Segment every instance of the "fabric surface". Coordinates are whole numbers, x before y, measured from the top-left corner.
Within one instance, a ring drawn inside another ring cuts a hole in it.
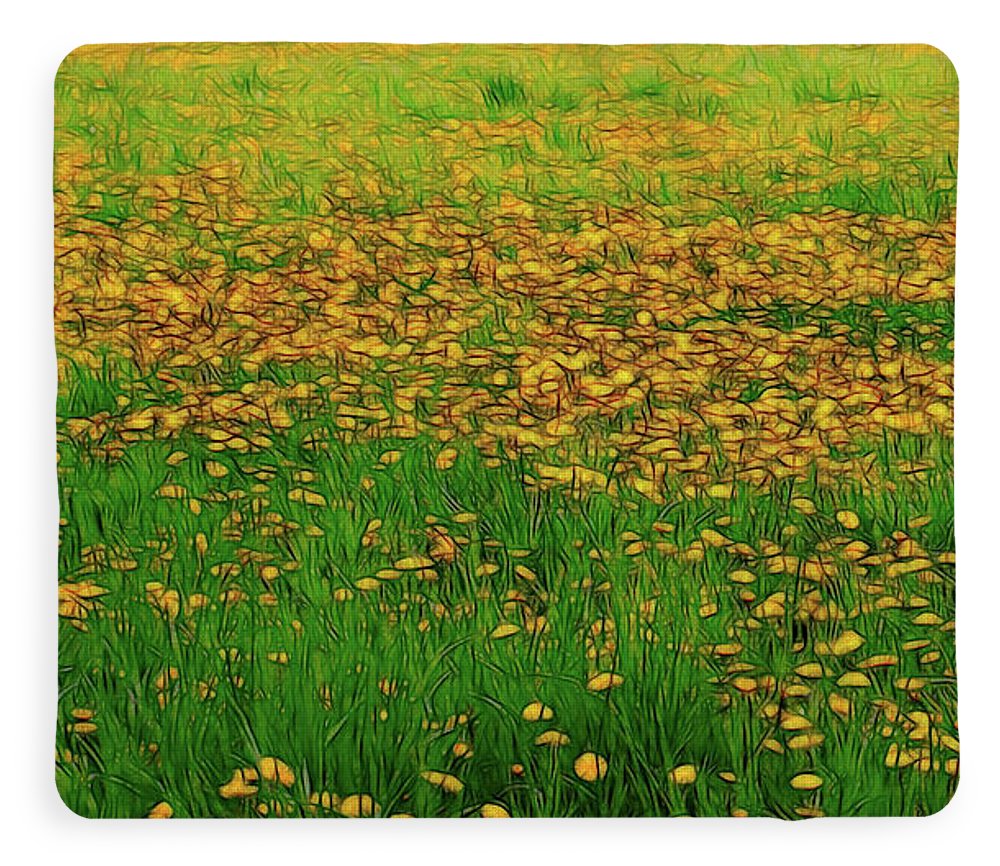
[[[71,810],[92,817],[773,816],[929,815],[946,805],[958,781],[952,462],[953,310],[958,83],[949,60],[929,46],[832,47],[158,44],[81,47],[64,60],[55,83],[55,263],[60,541],[57,786]]]

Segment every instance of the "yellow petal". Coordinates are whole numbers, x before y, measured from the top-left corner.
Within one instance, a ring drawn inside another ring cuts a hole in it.
[[[863,645],[865,641],[863,637],[853,630],[847,630],[838,636],[830,646],[831,652],[835,655],[840,656],[848,654],[855,651]]]
[[[229,782],[219,788],[219,793],[224,799],[245,798],[254,796],[258,790],[258,773],[254,768],[236,769]]]
[[[623,677],[619,674],[608,672],[603,672],[595,675],[590,678],[586,685],[587,690],[597,692],[606,691],[618,686],[623,682]]]
[[[837,685],[841,687],[851,687],[862,688],[870,686],[871,682],[867,675],[859,671],[851,671],[842,675],[837,681]]]
[[[446,447],[440,451],[435,460],[435,465],[438,470],[445,471],[453,467],[458,455],[457,449]]]
[[[536,746],[549,746],[558,748],[567,745],[570,741],[568,735],[556,730],[548,730],[537,736],[534,742]]]
[[[677,767],[668,772],[668,779],[673,783],[680,786],[689,785],[695,782],[697,778],[697,768],[691,764],[685,764]]]
[[[450,794],[456,794],[461,792],[465,785],[455,776],[435,770],[430,770],[421,772],[421,776],[424,780]]]
[[[433,567],[435,562],[427,557],[417,556],[410,556],[397,560],[394,564],[394,568],[402,571],[419,570]]]
[[[825,737],[821,733],[807,733],[794,736],[789,739],[787,744],[789,749],[796,750],[801,750],[813,748],[823,744]]]
[[[790,784],[793,789],[800,790],[811,791],[820,788],[823,784],[823,780],[818,776],[812,773],[801,773],[790,779]]]
[[[594,782],[604,778],[607,772],[608,767],[608,763],[606,758],[593,752],[584,752],[577,757],[574,762],[574,771],[577,777],[587,782]]]
[[[338,810],[343,816],[354,818],[376,817],[382,812],[379,805],[370,794],[353,794],[346,797],[340,802]]]
[[[163,801],[154,806],[147,815],[147,818],[154,819],[170,819],[173,815],[173,810],[169,803]]]
[[[527,721],[531,721],[548,720],[552,719],[554,714],[552,709],[539,701],[535,701],[526,705],[522,712],[522,717]]]
[[[262,778],[267,781],[276,781],[286,787],[291,787],[294,783],[295,777],[294,773],[288,765],[279,759],[272,757],[261,757],[256,764]]]

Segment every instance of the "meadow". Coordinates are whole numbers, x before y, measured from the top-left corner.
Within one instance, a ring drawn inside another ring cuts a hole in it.
[[[959,754],[955,665],[952,404],[957,79],[947,58],[927,47],[200,45],[84,46],[56,74],[55,233],[60,516],[58,790],[72,811],[92,817],[400,817],[925,815],[943,808],[957,786]]]

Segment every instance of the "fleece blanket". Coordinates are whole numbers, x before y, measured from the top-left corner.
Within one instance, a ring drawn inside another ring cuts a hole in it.
[[[55,336],[58,355],[59,687],[55,771],[62,798],[73,811],[92,817],[399,817],[927,815],[944,807],[956,786],[959,758],[955,672],[952,400],[957,81],[949,60],[929,46],[806,47],[490,45],[157,44],[84,46],[65,59],[55,79]]]

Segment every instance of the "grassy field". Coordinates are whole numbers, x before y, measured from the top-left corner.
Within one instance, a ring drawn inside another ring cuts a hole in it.
[[[928,47],[836,48],[163,45],[79,48],[56,75],[56,341],[59,358],[60,634],[56,783],[70,809],[93,817],[927,815],[945,806],[958,780],[952,468],[952,378],[957,81],[948,60]]]

